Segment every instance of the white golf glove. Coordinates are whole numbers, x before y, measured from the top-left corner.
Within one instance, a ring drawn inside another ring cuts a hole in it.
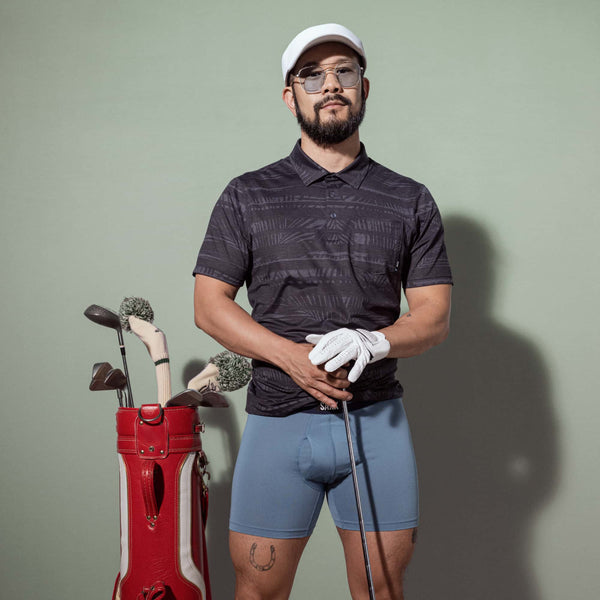
[[[309,354],[309,359],[313,365],[319,365],[325,363],[324,369],[329,372],[333,372],[350,361],[355,360],[354,364],[348,375],[348,380],[353,383],[358,380],[366,365],[385,358],[390,352],[390,344],[381,332],[372,332],[362,329],[353,330],[342,328],[323,335],[312,334],[305,337],[306,341],[316,345]]]

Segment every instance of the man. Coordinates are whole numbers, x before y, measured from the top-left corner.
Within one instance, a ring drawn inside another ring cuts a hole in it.
[[[377,599],[402,599],[402,577],[413,551],[418,518],[416,470],[400,385],[395,379],[396,359],[419,354],[446,339],[449,325],[451,279],[438,209],[425,186],[386,169],[368,157],[357,132],[363,118],[370,85],[364,74],[367,59],[361,41],[342,25],[328,24],[309,28],[295,37],[281,57],[284,81],[283,100],[301,126],[301,138],[287,158],[232,180],[217,202],[196,264],[195,319],[198,326],[227,348],[253,359],[253,377],[248,389],[247,421],[234,474],[230,523],[230,549],[236,573],[236,599],[288,599],[299,559],[314,527],[325,495],[344,547],[350,592],[355,600],[369,598],[340,400],[348,400],[375,588]],[[252,317],[235,302],[237,290],[246,282]],[[408,302],[408,312],[399,317],[402,286]]]

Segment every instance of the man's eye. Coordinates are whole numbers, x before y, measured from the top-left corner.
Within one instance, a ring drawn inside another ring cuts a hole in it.
[[[309,79],[317,79],[321,77],[323,72],[322,70],[311,70],[306,72],[307,73],[303,75],[304,78]]]
[[[339,74],[354,73],[356,69],[354,67],[350,66],[341,66],[336,69],[336,73]]]

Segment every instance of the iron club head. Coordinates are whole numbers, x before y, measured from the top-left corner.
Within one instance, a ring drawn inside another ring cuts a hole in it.
[[[98,378],[100,377],[99,373],[103,373],[102,377],[105,377],[108,372],[113,368],[108,362],[99,362],[94,364],[92,370],[92,379]]]
[[[103,382],[112,389],[121,389],[127,386],[127,380],[122,370],[117,368],[109,370]]]
[[[112,366],[107,362],[103,362],[99,363],[95,363],[92,370],[92,378],[89,387],[90,391],[101,391],[112,388],[105,387],[105,379],[108,374],[112,369]]]

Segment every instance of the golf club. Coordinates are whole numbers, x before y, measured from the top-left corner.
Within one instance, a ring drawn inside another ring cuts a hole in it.
[[[111,363],[105,362],[101,362],[93,364],[92,374],[92,378],[89,387],[90,391],[98,391],[98,389],[105,389],[97,387],[104,384],[104,380],[107,374],[111,371],[112,367]]]
[[[158,403],[163,407],[171,396],[170,360],[165,333],[153,324],[154,313],[148,301],[138,297],[124,298],[120,306],[119,313],[122,326],[127,330],[133,332],[145,345],[155,365],[158,393]]]
[[[158,392],[158,403],[164,406],[171,396],[171,383],[168,348],[164,332],[152,324],[133,315],[129,317],[130,329],[145,345],[151,358],[155,365],[156,376]]]
[[[199,391],[204,394],[210,392],[223,392],[234,391],[241,388],[247,384],[250,379],[252,370],[249,362],[246,358],[227,350],[209,359],[209,362],[201,372],[189,381],[187,385],[188,389],[193,389]]]
[[[105,378],[104,383],[111,388],[116,390],[119,401],[119,405],[123,407],[123,394],[126,387],[127,380],[124,374],[121,369],[115,368],[110,371]]]
[[[229,406],[227,400],[219,394],[215,393],[202,394],[198,391],[193,389],[187,389],[172,397],[166,404],[166,407],[179,406],[204,407],[225,407]]]
[[[92,391],[98,391],[115,390],[119,401],[119,406],[123,406],[123,391],[126,385],[126,379],[123,373],[120,369],[113,369],[110,363],[104,362],[94,364],[92,372],[92,379],[88,388]]]
[[[204,369],[189,381],[187,385],[189,389],[195,390],[202,393],[206,391],[217,391],[219,388],[217,381],[217,377],[219,373],[218,367],[213,363],[209,362]]]
[[[365,566],[369,595],[370,600],[375,600],[375,597],[368,549],[362,509],[359,490],[355,459],[351,434],[348,410],[346,401],[342,401],[343,410],[346,433],[350,461],[359,523]]]
[[[95,304],[91,304],[84,312],[84,315],[94,323],[116,330],[125,374],[127,387],[127,406],[133,407],[133,399],[130,382],[129,372],[127,366],[125,348],[122,334],[122,330],[119,315],[113,311]]]
[[[126,385],[126,378],[124,374],[121,370],[122,369],[114,368],[109,371],[104,380],[105,384],[111,387],[116,388],[124,388]]]

